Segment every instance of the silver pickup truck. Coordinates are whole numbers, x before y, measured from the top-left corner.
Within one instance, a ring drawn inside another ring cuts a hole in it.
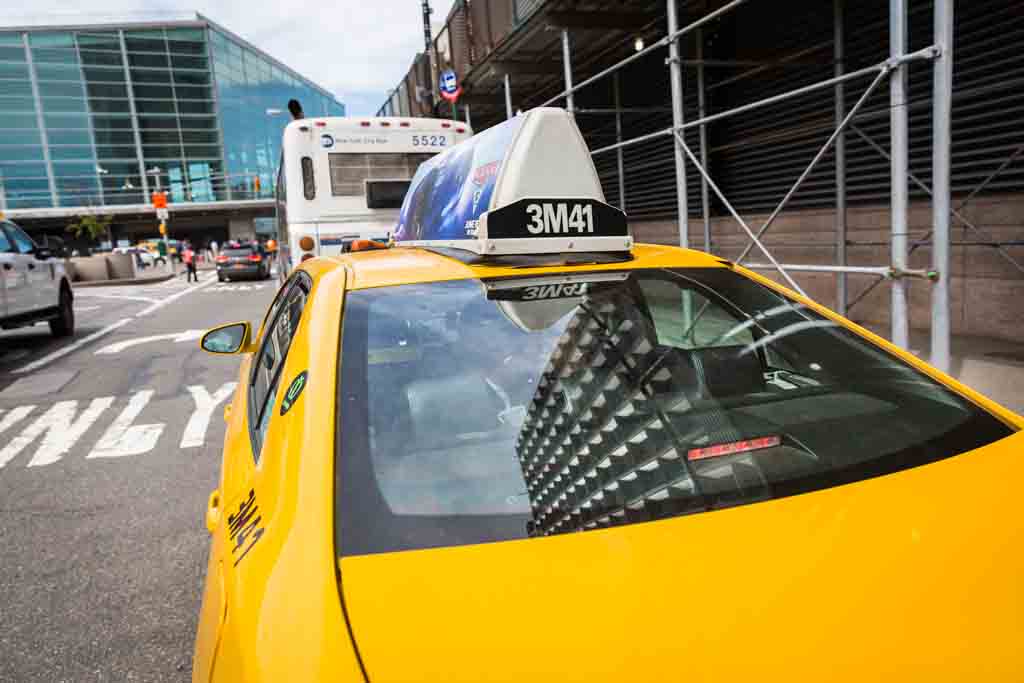
[[[19,227],[11,221],[0,219],[0,279],[2,283],[0,299],[0,328],[9,329],[30,325],[42,321],[47,321],[54,336],[71,336],[74,331],[74,315],[72,290],[63,262],[52,255],[50,250],[39,246]]]

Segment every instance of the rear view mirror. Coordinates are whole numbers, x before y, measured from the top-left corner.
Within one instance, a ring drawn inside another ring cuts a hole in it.
[[[42,260],[50,259],[53,255],[52,251],[48,248],[44,247],[36,247],[34,251],[34,255],[37,259]]]
[[[238,322],[224,325],[214,328],[205,333],[201,339],[200,346],[204,351],[215,354],[235,354],[250,351],[251,327],[250,322]]]

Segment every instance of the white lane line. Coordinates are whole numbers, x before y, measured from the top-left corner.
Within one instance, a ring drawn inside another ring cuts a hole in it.
[[[215,277],[210,277],[203,281],[192,286],[175,293],[135,314],[134,318],[141,318],[146,316],[188,294],[194,292],[199,291],[217,281]]]
[[[80,306],[76,305],[74,308],[75,312],[83,312],[88,311],[97,310],[101,308],[101,306]]]
[[[34,370],[73,352],[82,347],[131,322],[133,318],[124,318],[109,325],[94,333],[76,341],[20,368],[11,371],[17,374],[23,374]]]

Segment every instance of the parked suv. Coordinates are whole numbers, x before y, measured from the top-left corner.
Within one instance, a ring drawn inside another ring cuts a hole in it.
[[[2,283],[2,302],[0,306],[0,328],[11,329],[29,325],[46,320],[55,336],[70,336],[74,330],[74,317],[72,289],[63,262],[53,256],[50,250],[39,246],[17,225],[7,220],[0,220],[0,279]]]

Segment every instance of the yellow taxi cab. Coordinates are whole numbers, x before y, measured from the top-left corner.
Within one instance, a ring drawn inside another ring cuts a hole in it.
[[[194,656],[193,681],[710,681],[1021,680],[1024,676],[1024,522],[1016,489],[1024,473],[1023,419],[835,313],[757,274],[706,253],[632,243],[623,213],[605,204],[594,166],[572,119],[561,110],[537,109],[483,133],[422,164],[408,191],[393,245],[365,244],[352,253],[304,261],[283,285],[256,334],[246,322],[214,328],[201,341],[208,352],[243,354],[239,387],[228,409],[220,486],[211,494],[205,519],[212,539]]]

